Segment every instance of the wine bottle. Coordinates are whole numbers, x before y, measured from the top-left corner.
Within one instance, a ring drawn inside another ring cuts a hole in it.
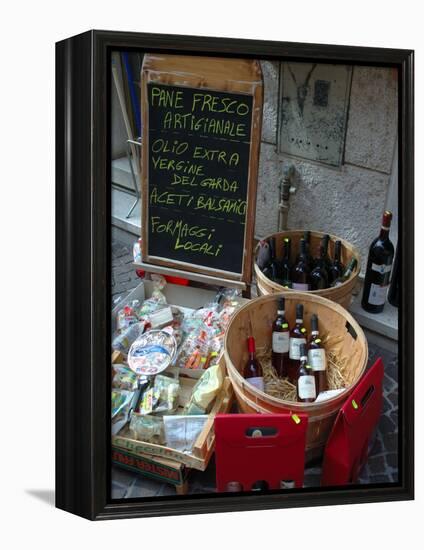
[[[276,238],[272,237],[269,239],[270,261],[263,270],[263,274],[270,279],[275,282],[279,283],[281,282],[280,273],[280,268],[279,263],[276,257],[276,250],[275,239]]]
[[[296,383],[298,367],[299,367],[300,353],[300,346],[307,343],[307,332],[303,320],[303,304],[296,304],[296,320],[294,325],[290,332],[289,349],[289,360],[287,366],[287,376],[292,383]]]
[[[277,316],[272,327],[272,365],[275,369],[279,377],[283,377],[287,376],[287,367],[289,351],[289,326],[285,316],[285,299],[281,297],[278,301],[278,305]]]
[[[310,271],[313,267],[313,259],[311,255],[311,232],[309,231],[305,231],[303,236],[301,240],[303,239],[305,242],[305,250],[304,257],[305,257]],[[300,244],[300,240],[299,243],[299,250],[298,254],[296,258],[296,264],[299,263],[300,257],[301,259],[302,253]]]
[[[292,287],[291,276],[291,265],[290,261],[291,253],[291,239],[287,236],[283,241],[283,257],[281,263],[281,282],[282,286],[290,288]]]
[[[392,273],[392,277],[389,290],[388,296],[388,300],[391,305],[395,307],[399,307],[399,272],[400,268],[399,266],[400,246],[398,242],[395,256]]]
[[[388,289],[394,253],[394,248],[392,243],[389,238],[389,233],[392,216],[391,211],[384,211],[380,235],[374,240],[370,246],[365,277],[364,286],[361,304],[364,310],[373,313],[379,313],[383,311]]]
[[[280,480],[280,488],[283,489],[294,489],[295,487],[295,481],[290,479]]]
[[[331,287],[332,283],[343,275],[344,267],[341,261],[341,254],[342,244],[340,240],[335,241],[334,253],[334,257],[329,269],[328,274],[328,282]]]
[[[323,347],[322,342],[319,336],[318,319],[318,315],[314,314],[311,317],[311,333],[308,345],[308,362],[312,369],[315,377],[317,395],[321,392],[327,390],[327,370],[326,372],[327,365],[325,349]]]
[[[336,279],[331,285],[331,287],[338,287],[350,278],[352,274],[355,270],[357,265],[357,259],[353,257],[349,262],[342,276]]]
[[[308,291],[310,288],[310,268],[306,251],[306,241],[303,239],[301,239],[300,244],[300,252],[298,261],[292,270],[292,288],[296,290],[304,291]]]
[[[317,261],[315,266],[310,275],[311,290],[319,290],[324,289],[328,287],[328,275],[326,267],[326,260],[325,243],[323,238],[320,247],[320,255]]]
[[[243,490],[243,486],[240,482],[236,481],[229,481],[226,486],[226,492],[242,492]]]
[[[312,369],[307,360],[306,344],[301,344],[300,349],[300,363],[297,375],[297,399],[299,402],[308,403],[314,402],[317,396],[315,377]]]
[[[265,480],[259,480],[255,482],[254,482],[251,487],[251,491],[255,491],[259,492],[261,491],[265,491],[269,489],[269,485],[267,481]]]
[[[324,259],[325,267],[327,271],[327,273],[331,266],[331,262],[330,258],[328,254],[328,247],[330,239],[330,235],[326,234],[322,237],[321,243],[324,249]]]
[[[264,386],[263,371],[262,367],[260,363],[256,357],[256,350],[255,341],[253,337],[249,337],[247,341],[249,357],[244,367],[243,374],[245,379],[251,384],[260,390],[264,392]]]

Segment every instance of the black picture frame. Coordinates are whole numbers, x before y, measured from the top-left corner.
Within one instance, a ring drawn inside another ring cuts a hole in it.
[[[414,217],[414,126],[413,51],[407,50],[310,44],[102,31],[93,30],[56,43],[56,410],[56,507],[92,520],[325,505],[414,499],[414,358],[413,351]],[[109,63],[111,51],[117,49],[141,49],[145,51],[256,58],[274,60],[283,59],[397,67],[399,77],[399,196],[401,259],[399,326],[400,337],[399,402],[399,482],[388,485],[372,485],[327,489],[303,489],[284,494],[278,492],[243,496],[221,495],[199,495],[156,498],[150,501],[110,501],[110,407],[109,386],[110,252],[110,221],[109,150],[110,126],[108,113],[110,84]]]

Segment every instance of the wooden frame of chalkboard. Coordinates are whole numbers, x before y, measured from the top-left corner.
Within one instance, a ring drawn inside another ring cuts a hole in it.
[[[141,166],[142,202],[142,249],[145,268],[159,271],[158,266],[179,269],[178,273],[191,278],[194,271],[200,280],[230,285],[234,281],[242,281],[248,288],[252,275],[252,253],[263,101],[263,84],[260,63],[256,60],[231,58],[171,55],[153,53],[144,55],[141,84],[143,129],[143,149]]]
[[[97,31],[89,31],[56,44],[56,507],[92,520],[202,513],[403,500],[414,498],[414,353],[414,132],[413,51],[401,50],[229,39]],[[395,67],[398,71],[399,100],[399,237],[401,244],[399,339],[399,397],[398,482],[389,484],[377,483],[328,488],[302,489],[245,494],[208,494],[115,500],[111,498],[110,384],[111,237],[110,144],[110,53],[116,50],[152,52],[253,59],[309,61]]]

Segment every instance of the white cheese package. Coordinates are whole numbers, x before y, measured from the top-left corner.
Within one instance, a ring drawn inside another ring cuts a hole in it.
[[[216,397],[223,383],[223,376],[222,371],[219,365],[213,365],[204,372],[194,387],[189,401],[184,410],[187,415],[197,415],[206,413],[210,407],[213,401]]]

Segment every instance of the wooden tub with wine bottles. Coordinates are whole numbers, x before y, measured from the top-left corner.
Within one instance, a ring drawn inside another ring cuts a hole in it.
[[[227,369],[234,391],[240,413],[288,413],[295,416],[305,412],[308,416],[308,423],[306,443],[306,460],[310,461],[321,456],[338,412],[364,374],[368,359],[368,344],[362,329],[348,311],[338,304],[313,293],[287,292],[265,296],[252,300],[237,311],[230,322],[225,336],[224,353]],[[300,402],[299,379],[297,387],[274,368],[274,331],[277,325],[290,331],[290,354],[291,358],[291,338],[296,332],[298,321],[302,324],[299,335],[304,334],[310,350],[311,346],[309,338],[315,338],[315,342],[321,342],[325,353],[327,385],[316,401]],[[314,322],[319,322],[319,340],[314,335]],[[285,316],[285,322],[275,325],[278,315]],[[263,376],[262,385],[258,384],[259,376]],[[279,311],[283,302],[284,312]],[[299,320],[299,309],[303,318]]]
[[[315,231],[295,230],[289,230],[267,236],[257,244],[255,252],[254,272],[259,295],[265,295],[279,293],[283,291],[300,291],[309,293],[316,296],[321,296],[339,304],[346,308],[351,304],[353,292],[357,284],[361,265],[359,252],[357,248],[346,240],[336,236]],[[269,248],[270,258],[265,264],[261,266],[261,247],[264,243]],[[302,255],[302,245],[306,247],[303,252],[307,257],[306,265],[309,276],[305,276],[299,263]],[[327,278],[323,277],[319,270],[321,262],[326,266]],[[311,280],[312,272],[315,278]],[[297,282],[292,281],[297,276]]]

